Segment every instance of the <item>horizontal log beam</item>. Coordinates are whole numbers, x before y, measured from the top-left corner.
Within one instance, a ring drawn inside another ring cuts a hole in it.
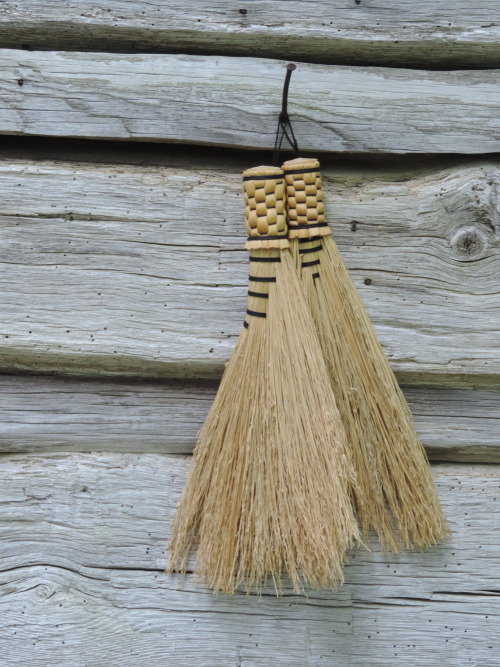
[[[399,665],[411,655],[413,664],[428,667],[451,662],[494,667],[500,645],[496,621],[500,611],[498,549],[497,545],[499,467],[443,465],[434,468],[441,497],[454,534],[451,540],[426,551],[383,557],[376,549],[354,553],[345,568],[346,584],[335,592],[310,590],[306,599],[286,588],[284,597],[276,599],[268,589],[262,597],[215,595],[188,576],[163,574],[168,523],[185,479],[188,460],[160,455],[77,454],[69,455],[2,457],[3,481],[0,523],[2,558],[0,569],[0,649],[8,663],[98,665],[114,663],[131,667],[145,661],[151,666],[170,664],[189,667],[210,655],[210,664],[232,667],[240,662],[312,667],[335,660],[351,667]]]
[[[238,170],[183,167],[168,168],[1,159],[0,164],[0,285],[2,306],[0,372],[14,371],[219,378],[241,329],[246,300],[248,266],[243,244],[241,176]],[[498,228],[498,164],[489,162],[475,165],[414,173],[328,169],[324,170],[327,211],[334,235],[370,314],[388,356],[401,381],[407,384],[499,385],[500,351],[498,324],[500,252]]]
[[[2,376],[0,387],[0,452],[18,452],[91,451],[148,452],[183,454],[192,452],[198,432],[204,421],[215,395],[216,385],[209,383],[150,381],[131,379],[103,380],[26,376]],[[430,458],[434,460],[488,462],[500,462],[500,392],[407,387],[405,393],[414,417],[417,430]]]
[[[65,3],[64,12],[56,1],[26,0],[21,3],[4,0],[0,20],[0,43],[2,47],[83,50],[155,51],[205,53],[297,59],[314,62],[390,64],[398,66],[497,67],[500,53],[500,27],[495,0],[462,0],[454,3],[452,12],[448,6],[428,0],[415,3],[410,0],[377,0],[347,3],[340,0],[288,1],[275,3],[257,0],[248,3],[232,4],[222,0],[199,0],[195,3],[173,1],[159,4],[114,0],[102,3],[83,0],[77,3]]]
[[[269,150],[273,147],[280,104],[285,62],[272,60],[218,56],[157,55],[31,51],[0,49],[2,76],[0,83],[0,134],[31,135],[185,143]],[[290,95],[290,111],[299,143],[303,151],[418,153],[491,153],[500,150],[500,70],[447,72],[300,64],[294,75]]]

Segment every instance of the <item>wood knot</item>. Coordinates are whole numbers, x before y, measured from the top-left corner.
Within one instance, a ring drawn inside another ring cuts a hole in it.
[[[50,598],[55,592],[53,588],[49,585],[45,584],[41,584],[35,587],[35,592],[36,596],[40,601],[44,601]]]
[[[483,257],[488,246],[488,240],[485,234],[474,226],[470,226],[459,229],[450,239],[450,245],[457,259],[461,261],[475,261]]]

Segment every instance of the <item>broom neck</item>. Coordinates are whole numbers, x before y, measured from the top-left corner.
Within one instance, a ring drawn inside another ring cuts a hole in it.
[[[277,268],[281,260],[281,251],[278,249],[258,249],[251,251],[250,256],[248,302],[244,326],[248,329],[253,320],[262,321],[267,317],[270,291],[276,282],[276,276]]]

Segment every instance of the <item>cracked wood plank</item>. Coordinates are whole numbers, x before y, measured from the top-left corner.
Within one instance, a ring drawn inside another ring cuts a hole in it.
[[[243,202],[240,171],[235,168],[159,167],[2,159],[0,163],[0,286],[1,292],[0,371],[219,378],[240,331],[246,303],[248,264],[243,246]],[[498,163],[489,161],[454,167],[414,171],[335,168],[324,169],[327,211],[332,230],[396,373],[402,383],[497,386],[500,373],[499,304]]]
[[[7,134],[172,142],[270,150],[274,146],[277,118],[280,109],[285,62],[276,60],[215,56],[57,52],[2,49],[0,53],[2,72],[0,83],[0,133]],[[334,66],[299,64],[292,81],[289,108],[301,149],[307,151],[418,153],[491,153],[500,150],[500,70],[422,71],[406,69]]]
[[[495,0],[459,0],[451,6],[429,0],[416,3],[409,0],[365,0],[346,2],[339,0],[289,0],[271,3],[261,0],[237,4],[221,0],[199,0],[195,3],[172,2],[157,4],[119,0],[108,0],[105,4],[81,0],[77,3],[65,2],[63,14],[57,1],[25,0],[21,3],[3,0],[0,18],[0,42],[3,47],[82,50],[165,51],[271,57],[330,63],[392,64],[398,66],[497,67],[500,54],[500,24]]]
[[[177,454],[191,453],[199,430],[213,401],[217,385],[212,383],[172,382],[130,379],[102,380],[65,378],[49,376],[4,376],[0,388],[0,452],[9,452],[100,451],[172,453]],[[500,462],[500,393],[491,391],[405,387],[405,392],[414,416],[417,429],[430,458],[434,460],[492,462]]]
[[[453,530],[452,540],[423,552],[383,557],[378,551],[354,553],[345,569],[347,583],[336,591],[309,591],[306,599],[287,589],[281,599],[267,591],[262,597],[213,595],[190,576],[163,574],[168,523],[185,478],[188,459],[154,454],[56,454],[47,456],[3,456],[4,480],[0,511],[0,531],[3,548],[0,579],[0,649],[10,664],[64,664],[92,667],[118,662],[125,667],[146,661],[151,665],[190,667],[194,664],[225,666],[275,664],[305,667],[336,663],[353,667],[400,665],[403,659],[422,667],[449,664],[495,667],[500,644],[496,625],[500,613],[498,539],[498,501],[500,474],[499,466],[438,465],[434,470],[443,504]]]

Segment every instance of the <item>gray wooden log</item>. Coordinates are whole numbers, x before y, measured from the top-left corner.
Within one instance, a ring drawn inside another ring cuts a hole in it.
[[[2,549],[0,584],[0,649],[8,665],[99,667],[104,664],[189,667],[201,665],[228,667],[276,664],[303,667],[337,664],[350,667],[400,667],[402,660],[423,667],[476,664],[482,667],[496,667],[500,641],[496,626],[500,608],[498,581],[500,574],[498,524],[499,467],[443,465],[434,468],[443,504],[453,530],[452,540],[422,552],[383,557],[376,549],[354,553],[345,569],[346,584],[335,592],[308,590],[308,598],[295,595],[287,588],[282,598],[275,598],[269,588],[261,597],[214,595],[189,575],[163,574],[168,523],[185,478],[188,460],[160,455],[69,455],[4,457],[0,530]]]
[[[286,63],[271,60],[217,56],[154,55],[0,50],[0,59],[3,72],[0,84],[0,133],[11,134],[158,141],[264,149],[273,148]],[[384,68],[339,67],[301,63],[294,75],[289,108],[302,150],[350,152],[433,153],[490,153],[500,150],[500,70],[447,72]]]
[[[239,4],[229,3],[225,0],[199,0],[195,3],[173,1],[153,4],[120,0],[109,0],[105,3],[82,0],[77,3],[65,2],[64,13],[56,0],[25,0],[21,3],[4,0],[0,17],[0,37],[3,47],[18,48],[24,45],[30,48],[85,50],[168,51],[287,58],[317,62],[386,63],[394,65],[421,65],[497,67],[500,53],[500,29],[495,0],[462,0],[453,4],[453,12],[446,4],[425,0],[416,3],[409,0],[377,0],[346,3],[341,0],[288,1],[279,5],[260,0]]]
[[[241,328],[246,299],[248,266],[243,244],[243,202],[239,172],[233,169],[168,168],[3,159],[0,163],[0,284],[1,294],[0,371],[24,371],[122,374],[219,378]],[[498,164],[487,163],[414,173],[328,169],[324,171],[327,209],[333,232],[399,379],[407,384],[428,383],[499,385],[500,345],[498,325],[500,253],[498,235]]]
[[[18,452],[93,451],[191,453],[198,433],[214,398],[216,387],[213,383],[160,382],[131,379],[103,380],[63,378],[46,376],[3,376],[0,388],[0,452]],[[489,391],[406,387],[405,392],[414,416],[417,429],[431,459],[453,461],[500,462],[500,392]]]

